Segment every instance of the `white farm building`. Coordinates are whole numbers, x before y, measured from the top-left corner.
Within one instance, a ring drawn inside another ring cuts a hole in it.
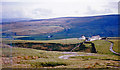
[[[98,35],[96,36],[92,36],[90,39],[89,37],[89,41],[99,40],[103,39]]]

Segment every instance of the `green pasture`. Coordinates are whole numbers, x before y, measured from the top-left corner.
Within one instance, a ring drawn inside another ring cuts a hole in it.
[[[71,38],[69,39],[65,39],[51,40],[3,40],[4,43],[25,43],[29,42],[34,43],[54,43],[67,44],[74,44],[83,42],[83,40],[79,40],[78,38]]]

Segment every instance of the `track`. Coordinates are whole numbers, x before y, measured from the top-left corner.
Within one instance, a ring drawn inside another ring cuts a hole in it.
[[[63,59],[68,59],[69,57],[76,56],[102,56],[94,53],[91,53],[81,54],[77,54],[77,52],[62,52],[62,54],[70,54],[68,55],[59,56],[58,58]]]
[[[107,42],[111,43],[110,48],[109,50],[113,53],[117,55],[120,55],[120,53],[115,52],[113,49],[113,47],[114,43],[110,41],[106,40]]]

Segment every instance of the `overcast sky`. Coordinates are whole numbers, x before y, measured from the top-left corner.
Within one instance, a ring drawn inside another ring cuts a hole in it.
[[[1,12],[2,14],[2,18],[27,18],[40,19],[44,19],[60,17],[76,17],[91,16],[102,15],[113,14],[117,14],[118,12],[118,4],[119,0],[2,0],[2,2],[0,4],[0,9],[2,6],[2,10],[0,10],[0,14]],[[1,14],[0,15],[1,17]]]

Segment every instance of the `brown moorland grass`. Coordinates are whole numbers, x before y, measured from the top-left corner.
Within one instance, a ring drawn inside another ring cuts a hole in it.
[[[95,54],[98,56],[85,56],[79,57],[81,56],[76,57],[72,57],[67,60],[63,59],[59,59],[58,57],[64,55],[71,55],[69,54],[61,54],[61,52],[55,51],[47,51],[32,49],[25,48],[21,48],[13,47],[12,50],[12,52],[10,50],[10,48],[3,48],[4,54],[7,55],[7,58],[11,57],[11,55],[12,54],[12,57],[15,57],[13,59],[16,57],[20,59],[16,59],[19,61],[11,66],[13,67],[11,68],[25,68],[23,67],[32,68],[109,68],[109,65],[114,66],[118,66],[117,63],[118,62],[113,60],[118,60],[116,55],[109,55],[99,54]],[[88,54],[83,52],[82,52],[78,52],[79,55]],[[34,55],[35,58],[35,56],[39,57],[36,59],[32,59]],[[6,67],[7,67],[7,65],[3,66]],[[10,54],[7,53],[12,53]],[[5,55],[4,57],[6,57]]]

